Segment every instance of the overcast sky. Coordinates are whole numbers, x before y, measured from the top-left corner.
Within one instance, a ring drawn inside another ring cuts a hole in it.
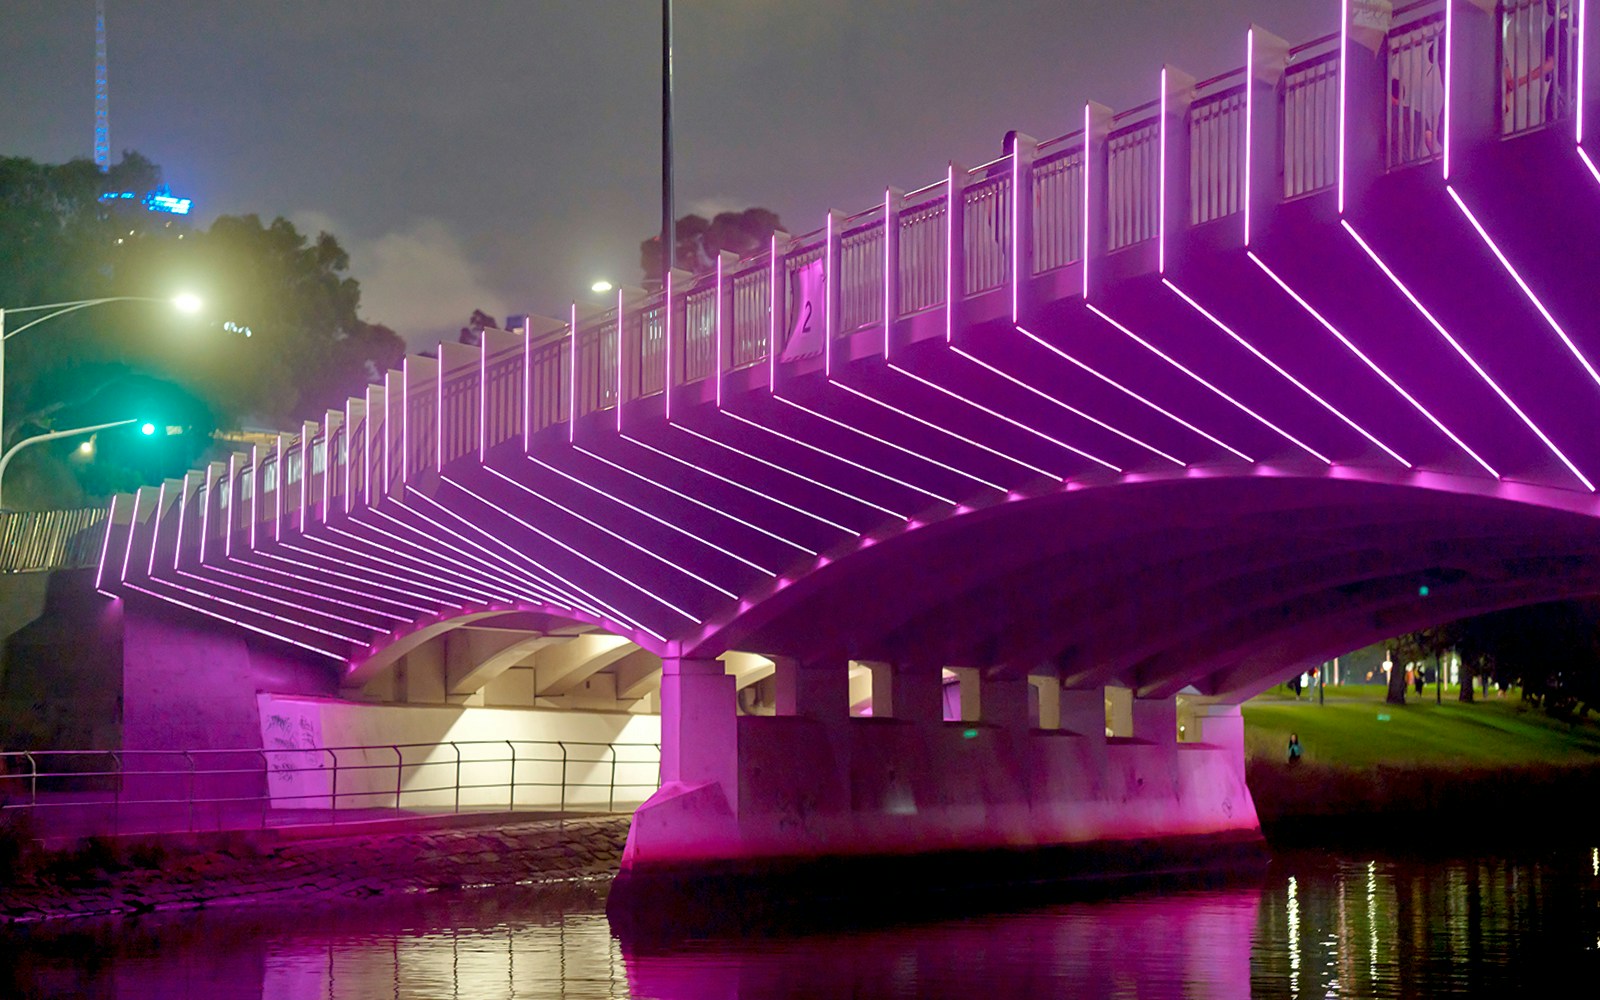
[[[217,214],[251,212],[333,232],[351,253],[366,318],[393,326],[416,347],[456,329],[473,309],[558,315],[598,277],[638,283],[638,242],[660,226],[660,2],[643,0],[108,0],[112,152],[135,148],[160,164],[173,191],[196,200],[202,226]],[[877,202],[886,183],[913,189],[941,177],[946,160],[977,164],[998,155],[1004,131],[1015,127],[1042,140],[1074,129],[1086,98],[1126,108],[1155,97],[1159,67],[1166,61],[1202,78],[1242,65],[1245,30],[1253,20],[1296,44],[1337,28],[1336,0],[675,0],[676,167],[678,214],[760,205],[776,210],[795,234],[816,229],[828,207],[854,212]],[[93,153],[94,0],[0,0],[0,153],[56,162]]]

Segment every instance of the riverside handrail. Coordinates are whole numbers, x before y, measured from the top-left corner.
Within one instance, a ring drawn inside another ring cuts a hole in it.
[[[0,511],[0,573],[17,573],[93,567],[97,561],[104,531],[96,530],[107,518],[106,507],[40,511]]]
[[[114,835],[133,832],[192,832],[317,823],[337,823],[399,815],[530,810],[610,812],[642,801],[660,785],[660,746],[654,743],[508,739],[331,746],[186,750],[29,750],[0,752],[0,817],[25,813],[45,835]]]

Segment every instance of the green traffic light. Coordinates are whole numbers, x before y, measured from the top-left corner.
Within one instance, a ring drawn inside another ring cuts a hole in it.
[[[1430,590],[1429,586],[1423,585],[1418,588],[1418,596],[1425,597],[1429,596]]]
[[[141,425],[140,430],[143,435],[148,436],[154,436],[157,427],[151,422],[146,422]]]

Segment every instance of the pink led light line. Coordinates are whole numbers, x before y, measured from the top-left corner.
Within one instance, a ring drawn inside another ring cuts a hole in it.
[[[306,650],[341,663],[345,661],[345,657],[303,641],[296,640],[245,621],[221,614],[215,611],[137,586],[131,583],[126,583],[127,588],[159,600],[191,610],[206,616]],[[189,594],[193,592],[163,580],[154,581]]]
[[[1486,462],[1452,431],[1414,397],[1400,386],[1391,376],[1373,361],[1252,251],[1248,251],[1247,256],[1259,268],[1302,309],[1330,333],[1356,357],[1387,384],[1391,389],[1454,443],[1490,475],[1496,479],[1500,478],[1498,472]]]
[[[1347,220],[1341,219],[1341,225],[1415,309],[1473,369],[1479,376],[1583,485],[1590,493],[1595,492],[1595,487],[1590,481],[1491,377],[1434,316],[1367,243]]]
[[[542,493],[520,482],[492,467],[485,467],[487,471],[526,493],[665,565],[670,568],[733,600],[738,600],[740,595],[721,586],[699,575],[686,567],[586,516]]]
[[[956,501],[858,462],[851,460],[826,449],[771,428],[733,412],[724,410],[722,415],[841,463],[943,503],[953,506],[958,505]]]
[[[681,526],[617,496],[606,492],[582,479],[530,455],[526,455],[529,461],[613,503],[620,505],[669,529],[693,541],[712,549],[770,577],[777,576],[775,572],[711,541],[688,531]]]
[[[518,548],[428,496],[419,494],[419,498],[446,515],[534,567],[536,571],[560,583],[545,580],[534,592],[541,593],[547,589],[557,596],[543,598],[546,603],[575,608],[598,619],[621,621],[637,628],[637,622],[615,607],[538,560],[522,552]],[[462,542],[490,556],[495,555],[490,550],[412,508],[406,508],[419,517]],[[508,558],[494,556],[500,562],[515,571],[515,565]],[[483,502],[482,497],[468,493]]]
[[[817,552],[801,544],[682,492],[664,484],[650,479],[599,454],[580,447],[575,449],[580,453],[620,471],[649,485],[669,493],[702,508],[810,556],[817,556]]]
[[[1386,444],[1304,384],[1233,330],[1168,279],[1163,278],[1162,283],[1196,312],[1247,350],[1300,391],[1407,469],[1414,466]]]
[[[206,565],[199,568],[205,571],[222,573],[229,576],[254,582],[266,587],[273,587],[341,606],[351,610],[402,622],[411,621],[415,613],[425,611],[403,604],[399,605],[414,613],[409,617],[369,603],[357,603],[278,583],[271,579],[231,570],[219,565]],[[381,596],[354,591],[316,579],[264,566],[239,558],[228,562],[253,570],[257,573],[286,577],[302,584],[387,603],[398,603]]]

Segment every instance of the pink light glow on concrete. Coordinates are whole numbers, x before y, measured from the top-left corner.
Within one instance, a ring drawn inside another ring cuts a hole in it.
[[[1196,434],[1247,462],[1254,462],[1251,457],[1180,417],[1144,396],[1130,389],[1086,364],[1059,347],[1025,328],[1018,326],[1017,331],[1034,342],[1147,407],[1163,415]]]
[[[665,557],[649,548],[591,518],[520,482],[492,467],[486,467],[486,471],[539,500],[554,507],[670,568],[733,600],[737,600],[739,595],[701,576],[690,569]]]
[[[410,507],[405,509],[464,544],[468,545],[509,569],[520,579],[531,582],[535,593],[544,604],[578,609],[596,618],[623,622],[637,628],[637,623],[618,609],[549,567],[429,496],[418,494],[419,499],[505,550],[510,555],[522,560],[544,576],[526,576],[510,558],[498,554]],[[444,480],[459,489],[460,485],[452,481]],[[467,493],[486,503],[480,495]]]
[[[723,258],[719,252],[716,262],[714,322],[715,326],[715,349],[714,353],[715,371],[715,405],[719,410],[723,404],[723,384],[725,372],[724,343],[725,339],[724,316],[727,311],[724,287],[724,277]]]
[[[674,393],[672,342],[673,338],[672,320],[673,314],[673,275],[669,268],[664,281],[663,322],[663,353],[665,370],[663,374],[664,411],[666,419],[670,422],[672,418],[672,401]]]
[[[1081,268],[1083,301],[1087,304],[1089,296],[1089,271],[1091,256],[1091,231],[1090,214],[1092,123],[1091,105],[1087,102],[1084,107],[1083,151],[1082,234],[1082,255]]]
[[[1162,283],[1194,310],[1293,385],[1333,415],[1406,468],[1411,469],[1413,465],[1376,437],[1272,360],[1165,277]]]
[[[330,629],[274,613],[252,605],[236,602],[205,590],[190,588],[171,580],[161,579],[156,581],[185,590],[193,595],[276,620],[289,625],[355,644],[364,644],[367,640],[345,635]],[[256,592],[184,571],[179,570],[177,575],[214,587],[264,601],[302,611],[345,624],[353,624],[363,628],[371,628],[327,613],[263,595]]]
[[[833,385],[851,394],[963,443],[1032,472],[1053,479],[1060,479],[1055,474],[1012,456],[1000,450],[967,437],[901,408],[892,405],[858,390],[842,382],[834,382]],[[892,365],[890,367],[897,371],[901,370]]]
[[[776,576],[775,572],[686,529],[672,521],[655,514],[618,496],[608,493],[561,469],[530,455],[526,458],[541,467],[603,498],[626,508],[661,525],[687,538],[722,554],[768,576]]]
[[[535,526],[456,481],[447,478],[443,480],[514,522],[539,535],[627,587],[647,597],[656,603],[682,616],[693,624],[698,625],[703,623],[699,617],[656,594],[635,581],[573,547],[551,534]],[[563,578],[564,582],[583,593],[608,611],[617,619],[664,642],[665,637],[607,604]]]
[[[603,456],[580,447],[576,451],[658,489],[662,490],[702,508],[791,547],[809,556],[816,556],[816,552],[792,540],[707,503],[664,484],[650,479]]]
[[[1492,378],[1487,372],[1444,327],[1346,220],[1341,219],[1341,225],[1415,309],[1473,369],[1480,377],[1583,485],[1591,493],[1595,492],[1595,487],[1549,438]]]
[[[950,397],[1045,441],[1119,474],[1125,470],[1105,460],[1071,445],[998,411],[978,403],[953,391],[946,387],[902,368],[891,365],[894,370],[922,384],[941,392]],[[1065,482],[1068,477],[1063,475],[1055,477]]]
[[[832,305],[834,294],[833,282],[836,281],[834,254],[833,229],[834,216],[830,210],[825,219],[823,251],[822,256],[823,266],[824,320],[824,378],[831,378],[833,341],[835,335]]]
[[[869,474],[918,493],[937,501],[952,505],[957,502],[931,491],[868,466],[846,458],[833,452],[731,412],[726,411],[724,415],[747,425]]]
[[[201,529],[199,543],[199,562],[203,564],[206,560],[207,541],[209,533],[209,510],[213,497],[213,490],[215,483],[214,467],[208,462],[204,474],[204,500],[201,506]]]
[[[1504,269],[1582,367],[1596,385],[1600,387],[1600,374],[1550,312],[1543,302],[1513,265],[1474,214],[1470,210],[1453,186],[1447,185],[1446,190],[1457,206]]]
[[[568,432],[569,443],[575,441],[576,434],[578,386],[578,331],[576,302],[570,304],[568,329],[569,351],[569,409]],[[531,362],[528,366],[530,383],[528,390],[528,405],[532,407]],[[530,419],[528,426],[532,427]]]
[[[963,211],[962,198],[963,191],[957,189],[954,162],[947,164],[946,250],[945,329],[947,342],[953,342],[956,305],[957,301],[955,290],[958,286],[955,274],[955,238],[958,227],[957,220]],[[963,175],[963,189],[965,179]]]
[[[238,486],[238,453],[230,453],[228,461],[228,470],[226,480],[226,486],[228,503],[226,516],[224,520],[224,556],[232,557],[233,526],[238,514],[239,506]]]
[[[313,471],[311,451],[311,440],[302,432],[300,445],[301,454],[300,498],[298,516],[298,523],[300,532],[304,532],[309,493],[309,484]],[[328,471],[325,467],[324,480],[327,479]]]
[[[1141,337],[1094,306],[1089,305],[1090,311],[1112,326],[1216,395],[1325,464],[1332,465],[1332,461],[1215,386]]]
[[[621,432],[623,424],[624,380],[626,349],[624,303],[624,292],[619,287],[617,295],[616,318],[616,331],[617,353],[616,357],[615,408],[616,430]],[[639,347],[642,356],[642,342]]]
[[[1158,100],[1158,221],[1157,245],[1158,255],[1158,274],[1164,275],[1166,268],[1166,240],[1167,220],[1166,216],[1167,130],[1167,68],[1163,66],[1160,73],[1160,92]]]
[[[1587,29],[1586,8],[1587,0],[1578,0],[1577,7],[1578,17],[1576,45],[1577,49],[1575,87],[1575,143],[1581,148],[1584,136],[1584,90],[1586,70],[1586,43]],[[1600,180],[1600,171],[1595,170],[1594,164],[1590,161],[1589,166],[1592,172],[1596,173],[1597,180]]]
[[[319,567],[322,571],[361,583],[382,587],[426,601],[453,604],[468,598],[479,601],[508,600],[510,595],[495,595],[482,590],[479,581],[466,585],[451,581],[447,575],[427,570],[427,582],[396,574],[358,560],[373,560],[386,567],[399,568],[393,561],[394,557],[407,558],[404,554],[372,541],[336,528],[329,529],[359,543],[370,546],[386,554],[388,558],[368,554],[323,538],[308,536],[306,540],[341,553],[346,557],[332,556],[286,542],[283,549],[314,559],[325,559],[360,572],[365,576],[351,576]],[[400,586],[374,582],[378,580],[391,580],[419,590],[407,590]],[[440,581],[458,589],[452,590],[434,581]],[[268,553],[262,553],[268,558],[282,558]]]
[[[1599,168],[1580,145],[1577,149],[1580,158],[1597,181],[1600,182],[1600,166]]]
[[[624,435],[624,440],[650,451],[683,466],[725,483],[762,500],[787,509],[825,525],[852,535],[859,534],[855,530],[783,500],[771,496],[728,477],[724,476],[635,438]]]
[[[492,579],[498,579],[512,587],[512,592],[526,599],[530,593],[535,601],[574,607],[590,607],[551,581],[529,573],[508,558],[500,555],[402,502],[399,506],[434,528],[440,534],[428,535],[419,528],[382,511],[375,512],[402,529],[423,536],[428,543],[478,565]],[[424,494],[417,494],[419,498],[469,525],[486,537],[493,537]],[[478,556],[445,540],[444,534],[482,554]],[[559,580],[563,578],[551,573],[535,560],[524,556],[529,563]],[[426,546],[420,546],[434,561],[438,561],[438,553]],[[512,549],[501,540],[494,539],[505,548]],[[521,586],[527,591],[517,591]]]
[[[153,517],[153,524],[151,536],[151,544],[147,562],[147,577],[153,577],[156,551],[158,545],[162,514],[165,503],[166,485],[164,480],[159,490],[157,502]]]
[[[249,548],[253,551],[257,546],[257,526],[259,522],[259,497],[264,486],[265,476],[260,460],[259,446],[251,445],[251,465],[249,471],[251,492],[250,515]]]
[[[1345,211],[1347,146],[1346,139],[1347,94],[1350,0],[1341,0],[1341,19],[1339,37],[1339,59],[1337,105],[1338,124],[1337,129],[1336,211],[1342,217]]]
[[[130,583],[125,585],[130,589],[151,597],[244,629],[297,647],[341,663],[345,662],[345,657],[305,642],[299,641],[245,621],[221,614],[213,610],[144,588]],[[193,593],[188,590],[163,580],[155,580],[151,582],[174,588],[186,593]]]
[[[779,284],[778,267],[777,236],[774,234],[769,237],[769,258],[768,265],[769,275],[768,348],[769,389],[775,389],[777,380],[778,334],[780,303],[785,301]]]
[[[95,588],[100,591],[103,582],[105,565],[107,560],[111,536],[114,526],[113,516],[115,505],[114,501],[108,501],[102,545],[95,578]],[[132,524],[130,520],[130,533],[132,529]]]
[[[141,504],[143,487],[141,486],[135,491],[133,508],[128,530],[126,546],[119,577],[120,582],[127,582],[133,547],[134,537],[138,523],[138,514]]]
[[[1006,488],[976,476],[971,473],[928,456],[890,440],[878,436],[821,412],[811,409],[784,397],[773,395],[777,401],[823,420],[841,428],[957,475],[977,484],[1004,493]]]
[[[414,569],[430,579],[455,579],[454,586],[463,587],[482,600],[516,600],[527,596],[525,586],[494,576],[471,575],[453,566],[442,566],[432,553],[414,542],[396,535],[372,524],[356,522],[361,528],[374,532],[394,542],[423,552],[420,556],[339,528],[330,528],[333,533],[386,554],[391,559],[417,564]],[[311,538],[310,540],[332,547],[341,548],[330,540]],[[414,585],[422,586],[419,581],[401,577]]]
[[[326,576],[355,581],[362,584],[364,589],[357,589],[336,584],[320,577],[308,576],[279,569],[242,557],[229,561],[250,568],[259,573],[278,575],[354,597],[366,597],[405,609],[413,614],[409,617],[396,616],[378,609],[357,605],[349,605],[355,608],[369,610],[373,613],[408,621],[415,617],[436,613],[439,608],[437,604],[418,605],[387,596],[376,591],[390,591],[394,589],[370,580],[336,572],[272,554],[258,553],[257,557],[270,559]]]
[[[177,569],[179,565],[184,541],[185,516],[189,498],[188,481],[190,473],[186,472],[179,486],[179,493],[176,504],[178,511],[178,523],[173,552],[173,568]]]
[[[321,504],[321,519],[326,523],[331,508],[332,492],[332,485],[336,477],[335,469],[339,458],[338,451],[335,445],[335,431],[325,424],[323,432],[323,494]],[[305,529],[304,513],[303,512],[301,526],[302,534]],[[338,433],[343,434],[342,424]]]
[[[895,511],[811,477],[799,473],[747,451],[734,447],[707,435],[681,425],[672,425],[675,429],[779,472],[827,491],[846,499],[878,511],[889,516],[904,520],[908,515]],[[819,516],[818,520],[840,527],[835,523]],[[853,529],[841,528],[847,532]]]
[[[304,613],[338,623],[385,634],[389,633],[368,623],[342,616],[312,605],[301,604],[266,593],[259,589],[248,588],[218,580],[206,574],[221,574],[248,581],[258,587],[274,587],[317,601],[320,605],[330,600],[321,596],[285,586],[268,583],[246,575],[217,566],[202,567],[204,573],[194,573],[180,569],[175,571],[177,575],[209,586],[218,587],[250,598]],[[296,619],[286,619],[304,627],[353,642],[365,642],[369,640],[348,637],[336,632],[323,630]]]
[[[1444,5],[1444,89],[1442,115],[1442,153],[1441,157],[1443,178],[1448,181],[1451,175],[1452,121],[1453,86],[1455,65],[1453,54],[1454,2],[1447,0]]]
[[[321,602],[326,602],[355,611],[400,622],[410,622],[414,616],[401,615],[372,604],[350,601],[279,583],[264,577],[227,569],[221,566],[203,566],[204,571],[213,571],[252,582],[264,587],[274,587]],[[308,586],[315,586],[358,597],[369,597],[373,596],[340,587],[312,578],[260,565],[241,558],[229,562],[254,570],[256,574],[267,574],[285,577]],[[349,622],[369,628],[374,627],[358,621]],[[387,600],[378,596],[377,600]]]
[[[287,486],[286,467],[283,437],[280,433],[277,438],[276,449],[276,459],[274,467],[274,481],[275,511],[273,536],[275,541],[281,541],[281,534],[283,515],[283,499]]]
[[[1180,467],[1186,467],[1186,463],[1146,442],[1127,433],[1051,395],[957,347],[952,347],[956,354],[1033,394],[1059,407]]]
[[[1013,133],[1010,152],[1012,160],[1011,209],[1010,215],[1011,235],[1011,295],[1011,320],[1013,324],[1020,322],[1020,292],[1024,278],[1022,265],[1026,256],[1022,247],[1021,207],[1025,197],[1023,181],[1018,153],[1017,133]]]
[[[897,263],[892,256],[891,251],[896,242],[890,239],[891,226],[899,226],[898,214],[892,212],[892,192],[886,188],[883,207],[884,231],[884,274],[883,303],[884,307],[883,324],[883,357],[887,360],[891,353],[891,337],[895,314],[892,291],[894,284],[892,268],[896,267]]]
[[[1499,474],[1415,398],[1407,392],[1385,371],[1374,362],[1253,252],[1248,252],[1248,257],[1281,289],[1307,313],[1386,383],[1396,393],[1493,477],[1499,479]]]
[[[1253,25],[1247,29],[1247,54],[1245,74],[1245,124],[1243,168],[1243,244],[1248,249],[1251,239],[1251,218],[1253,135],[1253,109],[1255,84],[1253,70],[1254,30]]]

